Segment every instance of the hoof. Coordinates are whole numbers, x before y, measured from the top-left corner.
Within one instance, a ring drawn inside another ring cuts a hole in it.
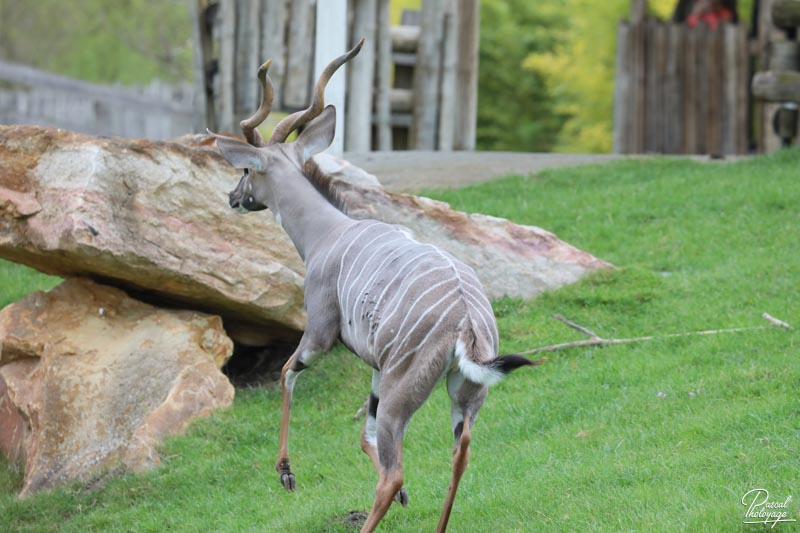
[[[408,506],[409,502],[409,497],[405,489],[401,488],[395,495],[395,501],[404,507],[404,508]]]
[[[276,470],[278,471],[281,483],[285,489],[289,492],[294,492],[296,488],[296,480],[294,475],[291,471],[290,466],[288,461],[282,461],[277,465]]]
[[[280,474],[281,482],[285,489],[289,492],[294,492],[296,488],[296,480],[294,474],[289,472]]]

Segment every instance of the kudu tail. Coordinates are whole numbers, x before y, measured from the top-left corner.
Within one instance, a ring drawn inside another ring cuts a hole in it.
[[[547,362],[547,358],[543,358],[532,360],[516,354],[502,355],[485,362],[481,361],[470,352],[463,343],[459,342],[456,347],[455,355],[457,359],[459,370],[469,381],[488,386],[494,385],[501,380],[508,374],[517,369],[524,366],[537,366]]]

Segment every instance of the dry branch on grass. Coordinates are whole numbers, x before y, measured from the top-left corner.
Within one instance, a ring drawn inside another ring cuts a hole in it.
[[[667,338],[734,333],[767,329],[774,326],[789,329],[793,329],[789,324],[772,316],[764,312],[761,317],[768,321],[771,325],[719,329],[645,336],[626,338],[603,338],[592,331],[556,313],[553,318],[582,333],[590,338],[582,340],[560,343],[536,348],[518,353],[517,355],[531,355],[544,352],[550,352],[579,347],[626,344]]]
[[[553,318],[589,337],[588,339],[567,342],[544,346],[520,352],[515,355],[532,355],[545,352],[551,352],[574,348],[597,346],[626,344],[668,338],[735,333],[762,330],[774,327],[778,327],[786,329],[793,329],[793,327],[784,321],[776,318],[765,312],[761,317],[770,323],[768,325],[720,329],[644,336],[625,338],[603,338],[591,330],[566,318],[559,314],[554,314]],[[354,422],[363,416],[368,404],[368,397],[353,417]],[[547,362],[545,357],[541,362]]]

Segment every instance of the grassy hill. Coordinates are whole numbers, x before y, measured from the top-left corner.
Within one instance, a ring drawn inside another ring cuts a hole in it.
[[[545,366],[522,370],[493,388],[473,430],[472,459],[462,483],[451,520],[452,531],[621,530],[738,530],[744,528],[742,496],[753,488],[767,488],[775,502],[792,495],[788,518],[798,518],[800,463],[799,344],[798,331],[772,328],[741,333],[660,339],[645,343],[555,353]],[[557,312],[605,336],[625,337],[767,324],[759,316],[766,311],[799,327],[800,230],[799,150],[737,163],[705,163],[668,159],[646,159],[520,176],[455,191],[434,191],[429,194],[466,211],[478,211],[541,226],[620,267],[529,302],[507,299],[495,302],[504,353],[581,337],[550,317]],[[358,444],[360,424],[350,420],[369,390],[370,370],[339,347],[303,376],[296,386],[290,447],[299,490],[285,494],[272,467],[277,450],[280,396],[277,386],[238,390],[233,408],[193,424],[186,435],[172,439],[163,448],[164,466],[141,475],[127,475],[92,487],[74,486],[17,501],[21,473],[0,464],[0,530],[118,531],[347,531],[344,518],[352,510],[369,510],[377,476]],[[393,506],[383,523],[383,531],[430,531],[436,523],[449,479],[451,443],[447,394],[439,388],[410,424],[404,457],[409,509]],[[24,283],[16,292],[53,284],[51,279],[7,282],[18,268],[3,266],[3,283]]]

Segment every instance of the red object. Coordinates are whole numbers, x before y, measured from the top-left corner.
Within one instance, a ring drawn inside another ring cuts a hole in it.
[[[691,27],[695,27],[702,22],[708,25],[711,30],[716,29],[719,23],[724,22],[729,22],[733,20],[733,14],[731,10],[723,7],[716,10],[691,14],[687,19],[687,24]]]

